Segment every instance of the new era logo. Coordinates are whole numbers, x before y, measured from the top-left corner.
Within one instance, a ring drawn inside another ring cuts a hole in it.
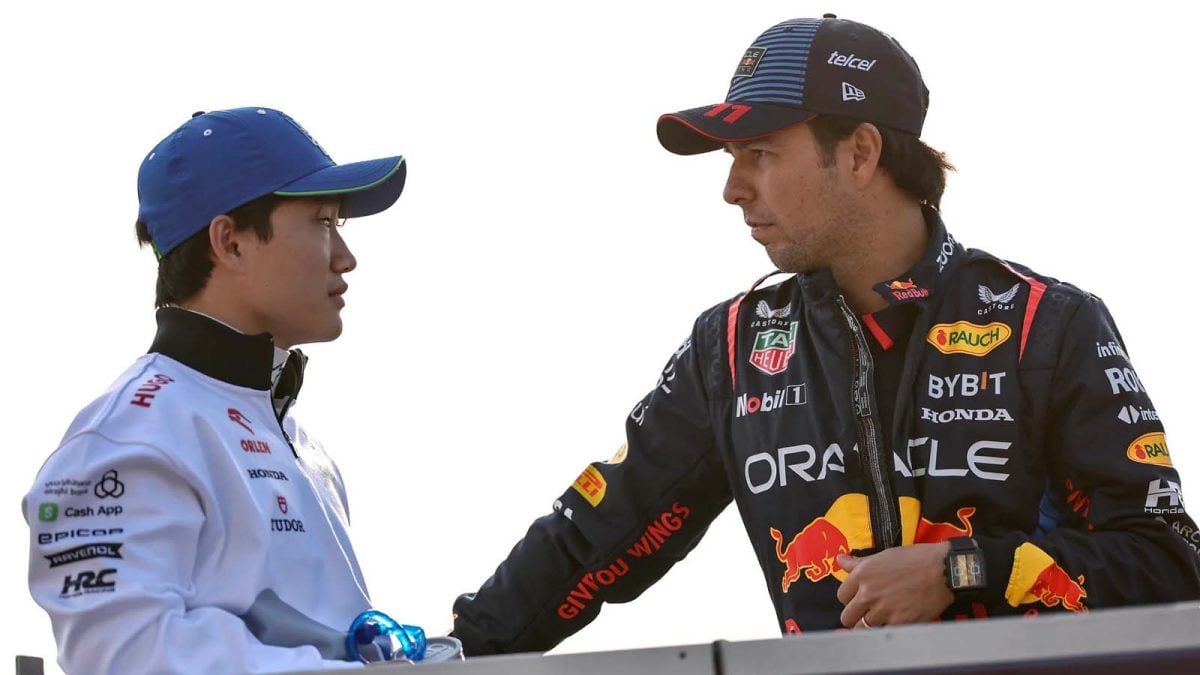
[[[842,82],[842,95],[843,101],[864,101],[867,95],[862,90],[847,82]]]

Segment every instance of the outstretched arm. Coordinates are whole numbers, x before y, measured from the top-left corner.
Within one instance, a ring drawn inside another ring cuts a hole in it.
[[[695,334],[672,355],[655,389],[637,404],[626,422],[627,445],[610,461],[591,463],[554,504],[554,512],[535,521],[526,534],[477,593],[461,596],[454,605],[454,632],[469,655],[548,650],[593,620],[604,602],[625,602],[635,598],[689,552],[731,498],[720,460],[716,452],[702,370],[704,359],[693,341]]]

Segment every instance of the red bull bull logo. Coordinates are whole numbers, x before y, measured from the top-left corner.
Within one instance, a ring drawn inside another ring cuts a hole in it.
[[[1013,575],[1005,594],[1006,599],[1012,607],[1034,602],[1040,602],[1047,607],[1061,606],[1065,609],[1075,612],[1088,611],[1083,601],[1088,595],[1084,586],[1085,578],[1082,574],[1073,578],[1047,553],[1032,543],[1025,543],[1017,548],[1014,556]]]
[[[802,576],[812,582],[817,582],[830,576],[843,581],[848,573],[837,564],[836,557],[840,554],[849,554],[853,549],[869,548],[872,544],[868,506],[865,494],[853,493],[839,497],[824,515],[815,519],[794,536],[787,545],[783,546],[784,534],[774,527],[769,528],[770,535],[775,542],[777,559],[786,566],[780,586],[785,594]]]
[[[1040,573],[1034,586],[1030,589],[1029,594],[1036,596],[1042,603],[1049,607],[1054,607],[1061,603],[1064,608],[1075,612],[1087,611],[1082,601],[1088,595],[1083,586],[1085,579],[1084,575],[1079,575],[1076,580],[1071,578],[1058,564],[1052,564]]]
[[[976,514],[976,507],[964,506],[957,509],[955,513],[958,522],[943,522],[931,520],[922,515],[922,504],[919,499],[901,495],[898,499],[902,526],[902,543],[906,545],[917,543],[935,543],[962,536],[973,536],[973,527],[970,519]]]
[[[915,536],[915,543],[933,543],[945,541],[955,537],[969,537],[973,535],[973,528],[969,520],[976,512],[975,507],[962,507],[957,510],[956,514],[962,526],[947,522],[937,522],[928,520],[922,516],[917,525]]]
[[[833,574],[835,570],[842,570],[835,560],[838,554],[849,554],[851,550],[847,538],[835,525],[823,517],[819,517],[807,526],[793,538],[786,548],[782,548],[783,534],[778,530],[770,527],[770,533],[776,544],[777,559],[787,566],[782,581],[782,590],[786,593],[792,583],[798,580],[802,572],[811,581],[815,582]]]

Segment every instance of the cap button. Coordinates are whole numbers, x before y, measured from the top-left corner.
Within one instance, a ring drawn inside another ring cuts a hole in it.
[[[822,18],[834,19],[838,18],[836,14],[830,13],[825,13]]]
[[[191,117],[194,118],[205,114],[205,111],[198,111],[193,113]]]

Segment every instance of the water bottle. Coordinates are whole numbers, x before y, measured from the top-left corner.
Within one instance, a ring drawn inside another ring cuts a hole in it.
[[[395,661],[415,663],[463,659],[461,644],[457,639],[450,637],[427,638],[423,629],[417,626],[401,624],[379,610],[367,610],[358,615],[352,623],[346,637],[346,651],[349,656],[365,663],[384,661]]]

